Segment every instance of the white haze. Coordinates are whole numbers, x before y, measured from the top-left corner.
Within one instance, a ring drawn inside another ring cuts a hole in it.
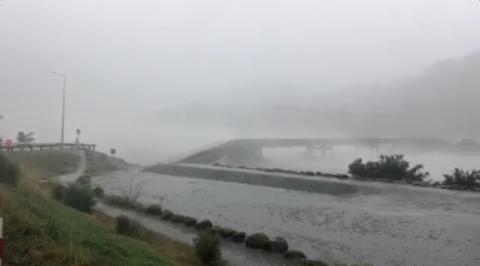
[[[4,117],[0,122],[0,136],[14,137],[19,130],[35,131],[38,141],[58,141],[60,132],[61,80],[49,73],[51,69],[68,75],[66,139],[73,142],[76,127],[83,129],[82,141],[97,143],[102,151],[115,146],[121,156],[139,162],[150,163],[184,150],[214,142],[236,137],[353,135],[344,128],[336,126],[336,120],[342,120],[346,114],[340,112],[327,122],[333,125],[321,132],[315,124],[315,119],[297,110],[306,105],[315,105],[315,99],[326,99],[333,107],[335,103],[362,106],[356,97],[371,84],[380,84],[401,78],[418,75],[435,62],[448,58],[465,56],[480,48],[480,3],[475,0],[347,0],[343,1],[301,0],[204,0],[127,1],[123,0],[2,0],[0,4],[0,112]],[[298,130],[288,125],[270,130],[252,128],[250,120],[268,125],[274,120],[281,120],[272,106],[292,110],[289,120],[298,120]],[[208,115],[221,116],[220,120],[192,117],[186,109],[198,110],[191,105],[208,106]],[[242,121],[225,121],[224,117],[237,119]],[[255,117],[256,112],[270,115]]]

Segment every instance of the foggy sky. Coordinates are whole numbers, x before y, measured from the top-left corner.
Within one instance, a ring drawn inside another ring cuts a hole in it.
[[[120,155],[133,159],[144,150],[141,160],[148,155],[155,156],[237,136],[226,128],[200,128],[183,125],[172,127],[158,119],[158,114],[176,106],[198,101],[248,101],[260,101],[251,96],[269,94],[289,99],[288,94],[307,98],[311,95],[334,95],[341,101],[346,90],[359,90],[366,85],[415,75],[439,60],[466,55],[480,48],[480,3],[475,0],[347,0],[343,1],[303,0],[224,0],[168,0],[164,1],[86,0],[2,0],[0,6],[0,112],[5,118],[0,121],[0,136],[14,137],[18,130],[35,131],[38,141],[58,141],[60,132],[61,80],[48,72],[52,70],[67,74],[67,106],[66,139],[73,142],[76,127],[83,129],[82,141],[98,143],[101,149],[117,147]]]

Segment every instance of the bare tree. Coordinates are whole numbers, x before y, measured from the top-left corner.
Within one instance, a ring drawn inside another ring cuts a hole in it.
[[[128,190],[125,194],[124,192],[124,197],[131,203],[137,203],[139,198],[143,195],[143,191],[145,186],[145,181],[140,181],[142,182],[135,183],[135,177],[132,177],[129,184]]]

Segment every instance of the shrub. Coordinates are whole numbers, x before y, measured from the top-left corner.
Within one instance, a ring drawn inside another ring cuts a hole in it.
[[[152,215],[161,216],[162,214],[162,208],[161,206],[156,204],[152,204],[147,207],[145,211],[146,213]]]
[[[228,238],[232,236],[235,232],[233,229],[225,227],[217,226],[217,225],[212,228],[211,229],[212,233],[216,234],[222,237],[223,238]]]
[[[184,226],[192,227],[196,225],[197,223],[197,219],[193,218],[194,217],[185,216],[183,222],[186,225]]]
[[[213,223],[209,220],[203,220],[199,222],[198,222],[195,227],[196,229],[201,231],[203,230],[207,230],[212,228],[213,227]]]
[[[13,163],[9,160],[0,152],[0,182],[3,183],[11,185],[15,185],[18,181],[20,177],[20,171],[17,165]]]
[[[124,215],[120,215],[120,216],[116,218],[116,232],[119,234],[130,236],[134,236],[135,237],[140,236],[142,230],[142,226],[136,221]]]
[[[173,220],[171,219],[175,216],[173,212],[169,210],[164,210],[161,217],[164,220]]]
[[[91,212],[92,208],[95,204],[94,195],[93,191],[89,187],[76,184],[71,184],[73,185],[68,186],[65,192],[64,198],[63,200],[64,204],[71,207],[84,212]]]
[[[443,185],[449,186],[454,188],[463,189],[468,189],[472,190],[480,187],[480,170],[465,171],[457,168],[456,167],[451,175],[445,174],[444,177]]]
[[[302,260],[306,259],[306,255],[302,252],[297,250],[289,250],[291,251],[287,251],[284,255],[284,258],[288,260]]]
[[[246,242],[246,246],[253,249],[263,249],[266,243],[270,241],[269,237],[263,233],[256,233],[247,237]]]
[[[277,253],[285,253],[288,251],[289,247],[287,242],[284,238],[278,237],[277,237],[273,240],[269,241],[265,243],[263,249],[266,251]]]
[[[420,182],[430,174],[428,172],[422,173],[423,165],[417,165],[411,168],[409,162],[405,160],[403,155],[381,155],[378,161],[370,161],[366,163],[363,163],[362,159],[358,159],[349,165],[349,173],[356,177],[378,179],[383,179],[391,181]]]
[[[201,261],[203,265],[217,265],[221,264],[221,248],[220,250],[221,243],[221,239],[216,235],[208,231],[206,231],[199,234],[199,238],[194,240],[195,250],[197,255]]]
[[[99,187],[96,187],[94,190],[94,192],[95,196],[99,198],[103,198],[104,196],[104,192],[103,188]]]
[[[246,237],[246,233],[244,232],[235,232],[232,236],[232,238],[233,242],[238,243],[242,243],[244,242]]]
[[[126,208],[136,210],[144,210],[145,208],[143,205],[137,202],[133,201],[128,197],[124,196],[109,195],[104,197],[103,202],[106,204],[119,207],[122,208]]]
[[[63,201],[64,200],[67,189],[67,187],[63,185],[59,184],[55,184],[52,189],[51,194],[53,198],[59,201]]]

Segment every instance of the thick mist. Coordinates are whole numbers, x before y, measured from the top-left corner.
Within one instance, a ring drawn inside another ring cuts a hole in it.
[[[476,119],[480,63],[478,50],[480,46],[480,4],[473,0],[451,1],[447,0],[287,1],[222,1],[218,0],[116,1],[0,0],[0,114],[4,116],[0,121],[0,136],[13,139],[19,130],[34,131],[38,142],[58,141],[60,134],[61,100],[61,80],[50,74],[51,69],[67,75],[66,141],[74,142],[76,128],[82,129],[81,141],[98,144],[101,150],[117,147],[118,155],[137,162],[150,163],[165,159],[174,154],[227,139],[254,137],[409,136],[426,136],[456,138],[480,138],[480,128],[474,123]]]

